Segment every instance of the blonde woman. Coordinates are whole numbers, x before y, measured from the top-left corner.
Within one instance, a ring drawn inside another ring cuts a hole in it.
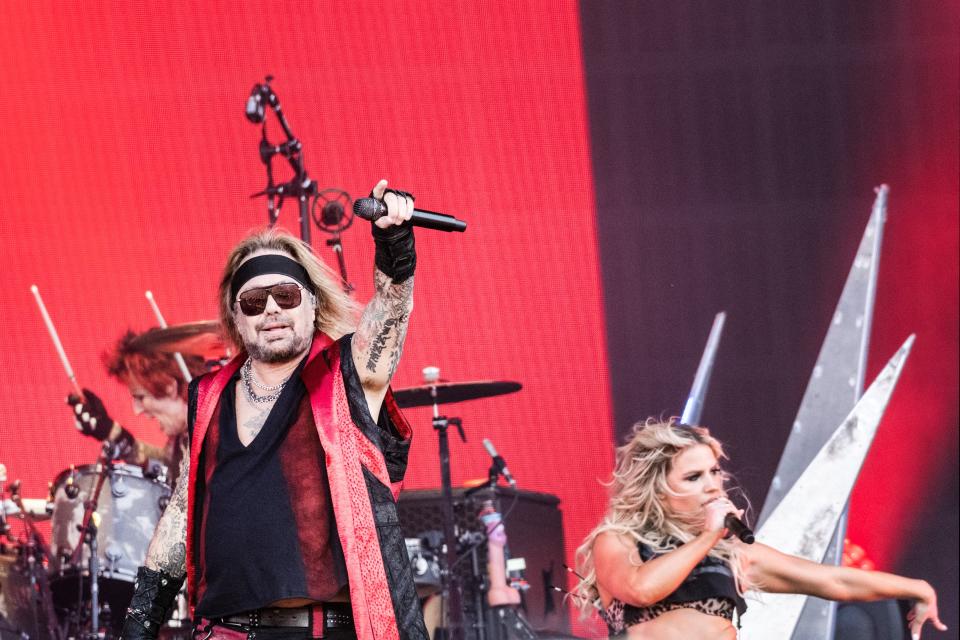
[[[636,425],[628,442],[618,449],[608,513],[578,549],[579,571],[584,578],[576,591],[585,614],[598,608],[611,636],[626,635],[632,640],[655,640],[673,638],[737,638],[733,614],[746,611],[745,591],[756,590],[777,593],[800,593],[840,601],[866,601],[891,598],[910,598],[917,601],[908,618],[914,639],[928,619],[939,631],[947,629],[938,618],[935,590],[926,582],[886,573],[823,565],[781,553],[763,544],[746,545],[729,536],[723,522],[727,514],[743,515],[728,498],[720,460],[725,458],[722,445],[703,428],[650,420]]]

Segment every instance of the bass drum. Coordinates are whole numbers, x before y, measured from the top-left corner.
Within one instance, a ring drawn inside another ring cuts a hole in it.
[[[96,509],[100,521],[96,538],[100,595],[100,602],[109,605],[112,624],[120,624],[133,593],[133,587],[138,567],[144,563],[147,548],[160,517],[169,501],[171,490],[165,483],[144,477],[141,468],[131,465],[118,463],[112,465],[102,487]],[[73,560],[74,549],[81,543],[79,527],[82,523],[86,501],[92,498],[98,477],[96,464],[60,472],[53,484],[54,506],[53,505],[50,581],[55,607],[62,612],[76,611],[80,602],[89,600],[90,582],[89,576],[90,546],[84,545],[78,561]]]

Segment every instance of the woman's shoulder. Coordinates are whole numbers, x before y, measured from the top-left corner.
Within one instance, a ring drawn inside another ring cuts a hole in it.
[[[593,553],[595,561],[600,560],[601,562],[605,559],[616,560],[622,560],[629,557],[636,563],[638,544],[635,538],[625,533],[613,531],[605,531],[598,534],[593,545]]]

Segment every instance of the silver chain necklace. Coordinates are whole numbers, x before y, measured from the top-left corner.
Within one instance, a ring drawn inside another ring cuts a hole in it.
[[[252,361],[249,357],[244,363],[245,373],[254,386],[264,391],[271,392],[282,390],[289,379],[289,377],[278,384],[273,386],[266,385],[257,380],[252,370]]]
[[[241,378],[246,398],[253,403],[258,404],[266,404],[274,401],[278,399],[289,380],[289,377],[277,385],[271,386],[267,386],[260,383],[255,379],[252,370],[251,361],[248,357],[248,359],[241,368]],[[273,392],[266,395],[258,395],[253,388],[254,384],[264,390]]]

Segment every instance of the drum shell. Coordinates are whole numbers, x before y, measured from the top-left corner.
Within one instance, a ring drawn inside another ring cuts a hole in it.
[[[148,545],[171,492],[166,484],[143,476],[142,470],[138,467],[126,464],[114,464],[103,484],[96,509],[101,519],[96,536],[100,577],[133,583],[137,570],[144,562]],[[82,540],[79,528],[83,520],[85,501],[92,497],[98,476],[97,465],[89,465],[62,472],[54,481],[50,572],[53,577],[70,573],[89,574],[90,548],[85,544],[76,564],[72,560],[73,551]],[[65,491],[71,475],[80,492],[72,500]]]

